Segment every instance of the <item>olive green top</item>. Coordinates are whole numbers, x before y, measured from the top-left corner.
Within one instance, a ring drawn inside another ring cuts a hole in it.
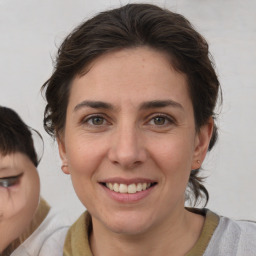
[[[78,220],[71,226],[67,234],[64,246],[64,256],[93,256],[90,248],[89,239],[90,234],[92,230],[92,223],[90,214],[86,210],[86,212],[82,214]],[[204,253],[219,222],[219,216],[209,210],[205,209],[201,209],[189,208],[188,210],[195,213],[200,214],[205,216],[205,222],[200,236],[198,240],[192,249],[185,256],[202,256]]]

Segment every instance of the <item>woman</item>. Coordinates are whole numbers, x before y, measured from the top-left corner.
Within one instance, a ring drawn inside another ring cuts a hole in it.
[[[198,176],[199,170],[207,152],[214,146],[217,136],[217,130],[214,120],[214,110],[220,89],[219,82],[209,55],[207,42],[202,37],[183,16],[148,4],[130,4],[120,8],[104,12],[81,24],[66,38],[59,49],[54,73],[44,85],[47,103],[44,121],[46,131],[57,139],[64,173],[70,174],[77,195],[87,210],[70,229],[66,238],[64,249],[64,255],[185,255],[253,255],[256,248],[253,241],[256,236],[256,224],[234,221],[217,215],[206,209],[185,209],[184,204],[187,197],[195,203],[203,199],[208,200],[208,193]]]
[[[63,244],[56,243],[57,240],[63,241],[68,227],[61,218],[57,219],[47,203],[40,197],[40,187],[39,176],[37,170],[39,160],[34,147],[31,130],[21,119],[16,112],[8,108],[0,106],[0,255],[5,256],[15,256],[28,255],[35,256],[62,255],[62,250]]]

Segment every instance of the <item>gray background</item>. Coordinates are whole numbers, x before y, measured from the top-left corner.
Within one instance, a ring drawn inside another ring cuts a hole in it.
[[[224,103],[222,107],[218,109],[220,113],[218,123],[220,130],[220,138],[215,150],[209,154],[204,164],[204,175],[208,176],[206,185],[210,193],[210,200],[208,207],[223,215],[241,219],[256,219],[256,195],[255,191],[256,173],[256,133],[256,116],[255,112],[256,104],[256,49],[256,0],[194,0],[170,1],[146,1],[164,6],[185,15],[206,38],[210,44],[210,48],[215,60],[223,91]],[[61,164],[56,147],[56,143],[44,132],[42,122],[43,118],[44,102],[40,93],[40,87],[50,75],[52,71],[52,59],[55,55],[57,47],[68,32],[83,20],[90,17],[99,11],[131,2],[141,2],[139,1],[95,0],[46,0],[42,1],[30,0],[0,0],[0,72],[1,76],[0,93],[0,104],[14,108],[28,124],[41,132],[45,141],[45,147],[43,159],[38,169],[40,174],[42,187],[42,194],[51,205],[68,214],[74,219],[82,212],[84,208],[75,196],[69,177],[64,175],[59,168]],[[41,144],[37,140],[37,147],[41,150]]]

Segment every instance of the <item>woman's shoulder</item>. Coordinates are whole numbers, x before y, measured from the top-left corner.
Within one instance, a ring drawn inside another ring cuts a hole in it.
[[[222,216],[219,216],[219,221],[218,225],[213,234],[210,242],[208,246],[204,255],[206,256],[215,255],[225,255],[229,256],[234,255],[240,256],[238,255],[254,256],[256,249],[256,223],[252,221],[248,221],[234,220],[230,218]]]
[[[256,240],[256,223],[255,221],[245,220],[234,220],[230,218],[222,216],[220,216],[220,221],[219,226],[216,232],[223,233],[223,236],[228,236],[231,238],[237,237],[240,241],[242,240],[255,238]],[[256,248],[256,244],[254,239],[255,248]]]
[[[90,233],[92,229],[92,223],[90,214],[86,211],[85,211],[69,229],[66,237],[64,247],[63,254],[64,256],[81,255],[85,255],[92,256],[92,253],[90,249],[89,240]]]
[[[238,255],[246,255],[251,256],[256,254],[256,222],[252,221],[249,221],[241,220],[239,221],[231,221],[231,223],[233,222],[233,225],[236,225],[238,230],[239,230],[239,244],[237,245],[238,249]]]
[[[246,234],[250,233],[255,234],[256,230],[256,221],[246,220],[237,220],[235,221],[234,221],[240,228],[242,232],[246,232]]]

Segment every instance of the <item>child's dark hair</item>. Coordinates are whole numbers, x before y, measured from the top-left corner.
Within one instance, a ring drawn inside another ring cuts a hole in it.
[[[35,166],[38,167],[39,161],[34,145],[31,130],[31,128],[25,124],[17,113],[11,109],[6,107],[0,106],[0,154],[4,156],[8,155],[8,154],[20,152],[28,156]],[[41,135],[36,131],[35,131],[39,136],[42,139]]]

